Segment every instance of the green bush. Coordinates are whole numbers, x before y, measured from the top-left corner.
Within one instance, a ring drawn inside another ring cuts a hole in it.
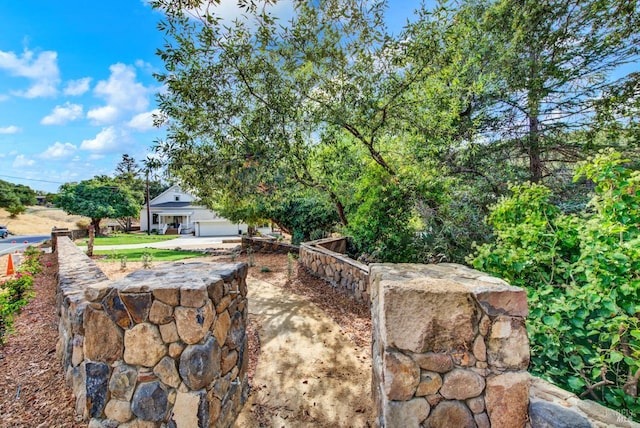
[[[391,176],[376,168],[372,168],[363,176],[358,184],[358,190],[353,199],[356,207],[346,231],[352,237],[356,252],[363,255],[368,261],[401,262],[411,261],[414,253],[413,244],[416,233],[416,226],[411,222],[414,216],[415,196],[416,192],[412,185],[400,182],[397,177]]]
[[[585,177],[595,184],[594,195],[586,211],[579,214],[564,214],[550,202],[551,192],[543,186],[531,184],[512,187],[513,195],[493,207],[489,219],[496,235],[496,243],[481,245],[469,260],[475,268],[492,273],[528,290],[530,313],[527,326],[531,342],[531,372],[586,398],[595,399],[638,420],[640,416],[640,402],[637,396],[640,362],[640,172],[629,169],[618,153],[606,151],[578,168],[576,178]]]
[[[277,224],[291,231],[292,237],[292,242],[295,246],[301,242],[308,241],[314,238],[321,237],[332,230],[332,229],[338,222],[338,217],[334,205],[324,195],[309,191],[284,196],[279,203],[269,208],[265,215],[272,219],[276,220]]]

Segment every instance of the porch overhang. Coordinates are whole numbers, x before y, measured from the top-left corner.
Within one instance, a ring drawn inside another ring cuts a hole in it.
[[[189,216],[193,215],[193,211],[161,211],[157,212],[151,212],[160,216]]]

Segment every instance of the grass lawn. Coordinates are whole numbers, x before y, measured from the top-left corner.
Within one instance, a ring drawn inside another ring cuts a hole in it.
[[[177,235],[157,235],[135,234],[129,234],[120,233],[105,237],[101,236],[95,238],[94,243],[95,246],[108,245],[115,245],[138,244],[148,243],[171,240],[177,238]],[[82,245],[86,245],[87,237],[80,240]]]
[[[124,248],[121,250],[106,250],[94,251],[93,254],[97,256],[104,255],[108,256],[106,260],[120,260],[123,256],[126,257],[128,262],[141,262],[144,254],[151,254],[152,258],[151,261],[158,262],[169,262],[177,260],[188,259],[196,257],[206,257],[206,254],[196,253],[189,251],[184,251],[168,250],[156,248]]]
[[[165,249],[143,248],[138,248],[134,249],[108,250],[94,251],[94,255],[107,255],[109,261],[120,260],[121,257],[126,256],[126,261],[142,261],[142,258],[145,253],[152,255],[152,261],[174,261],[189,258],[203,257],[207,255],[204,254],[185,251],[180,251]]]

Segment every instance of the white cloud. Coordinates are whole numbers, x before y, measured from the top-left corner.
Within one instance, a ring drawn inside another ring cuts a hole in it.
[[[146,73],[151,74],[155,73],[159,70],[156,70],[158,69],[148,62],[139,59],[135,61],[135,66]]]
[[[76,146],[70,143],[63,143],[57,142],[50,146],[43,152],[39,156],[40,158],[47,159],[60,159],[69,158],[77,150]]]
[[[80,149],[98,153],[102,153],[115,152],[129,142],[129,136],[125,133],[116,129],[114,126],[102,128],[102,131],[98,133],[94,139],[81,141]]]
[[[160,115],[160,109],[155,109],[151,111],[138,114],[131,119],[127,124],[127,126],[141,132],[147,131],[155,129],[154,122],[154,115]]]
[[[120,111],[116,107],[112,106],[105,106],[98,108],[92,109],[87,112],[87,118],[92,119],[92,124],[105,124],[112,123],[116,122],[120,115]]]
[[[78,96],[86,93],[89,89],[90,83],[92,79],[90,77],[86,77],[80,79],[68,81],[64,89],[63,94],[73,96]]]
[[[26,157],[27,156],[21,155],[17,155],[12,165],[15,168],[29,167],[35,165],[35,161]]]
[[[25,49],[21,55],[17,55],[13,52],[0,51],[0,70],[4,69],[12,76],[29,78],[32,82],[32,86],[25,91],[12,91],[13,94],[29,98],[33,98],[49,96],[53,96],[57,94],[57,87],[60,82],[59,71],[57,63],[57,52],[53,51],[44,51],[36,54],[32,51]]]
[[[83,109],[82,105],[74,104],[68,102],[63,106],[57,106],[53,109],[52,113],[46,116],[42,119],[40,123],[44,125],[60,125],[79,119],[83,116]]]
[[[99,81],[93,91],[96,96],[104,99],[108,105],[90,110],[87,114],[88,118],[92,119],[94,124],[111,124],[118,120],[126,113],[135,113],[142,112],[148,108],[149,102],[148,97],[152,90],[148,88],[136,81],[136,73],[135,68],[118,62],[110,67],[111,74],[108,80]]]
[[[218,4],[210,2],[206,2],[201,6],[195,9],[187,9],[192,14],[198,16],[203,16],[208,11],[215,16],[218,16],[226,24],[231,24],[234,20],[247,21],[247,12],[240,7],[237,0],[221,0]],[[277,18],[282,25],[285,25],[293,15],[294,9],[292,0],[280,0],[273,4],[263,4],[271,15]],[[248,23],[252,25],[255,23]]]
[[[99,160],[105,158],[105,155],[95,154],[91,154],[88,159],[91,160]],[[86,165],[89,166],[89,164]]]
[[[17,133],[21,131],[21,127],[20,129],[19,127],[12,125],[5,127],[0,127],[0,134],[13,134]]]

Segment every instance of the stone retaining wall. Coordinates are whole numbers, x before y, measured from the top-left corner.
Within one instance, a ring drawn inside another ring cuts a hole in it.
[[[249,248],[255,252],[261,253],[282,254],[286,254],[290,253],[295,254],[299,254],[300,247],[273,239],[261,237],[252,237],[242,236],[242,250],[245,251]]]
[[[68,382],[76,398],[76,412],[93,427],[119,426],[124,427],[186,427],[231,426],[246,400],[248,392],[245,330],[248,311],[247,305],[246,264],[186,263],[168,263],[147,271],[139,271],[117,281],[109,281],[96,265],[67,238],[58,236],[59,286],[57,300],[59,316],[59,338],[57,353],[63,364]]]
[[[374,402],[377,407],[378,424],[382,427],[418,426],[433,427],[449,426],[488,427],[524,427],[528,420],[529,376],[526,371],[529,361],[529,343],[525,326],[527,303],[525,291],[501,280],[463,266],[454,264],[424,265],[400,264],[374,264],[369,267],[372,296],[373,345],[372,349]]]
[[[300,249],[300,261],[311,273],[326,280],[335,287],[346,291],[360,301],[369,302],[370,297],[369,282],[369,269],[367,265],[354,260],[345,255],[346,249],[346,237],[330,238],[302,243]]]

